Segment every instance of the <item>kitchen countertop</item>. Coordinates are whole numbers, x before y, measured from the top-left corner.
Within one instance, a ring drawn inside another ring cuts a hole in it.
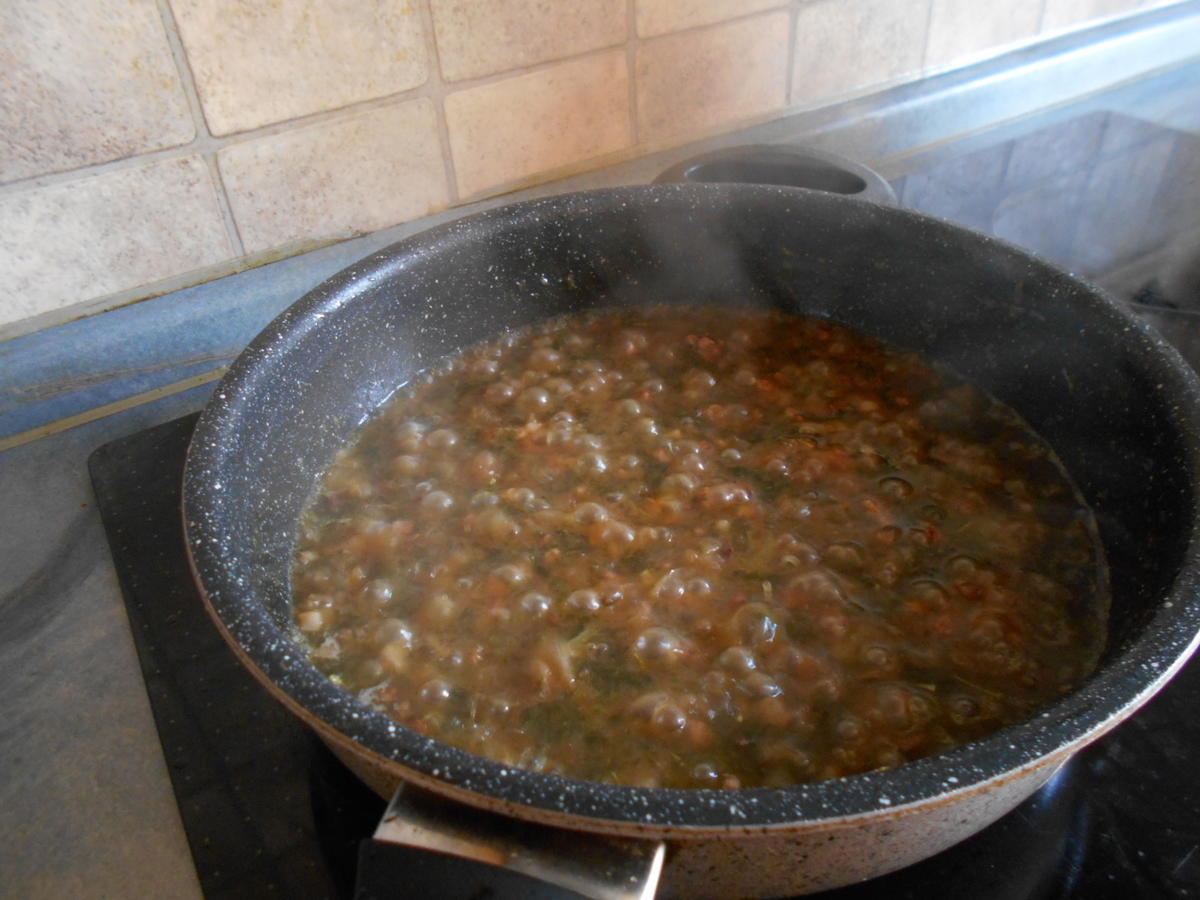
[[[459,210],[0,344],[0,671],[0,771],[0,865],[7,893],[24,896],[199,896],[200,890],[165,768],[113,567],[87,476],[87,456],[105,442],[201,408],[212,389],[212,378],[267,321],[314,285],[357,258],[421,228],[496,203],[563,190],[642,182],[686,156],[733,143],[797,141],[845,153],[877,167],[895,186],[901,202],[1012,239],[1091,277],[1125,300],[1141,285],[1149,257],[1179,251],[1181,235],[1200,235],[1200,219],[1170,205],[1166,177],[1200,178],[1196,159],[1181,152],[1200,140],[1200,63],[1175,62],[1164,71],[1147,70],[1098,92],[1047,86],[1036,111],[994,103],[989,123],[968,121],[979,112],[959,112],[962,127],[931,130],[915,89],[900,89],[889,97],[896,119],[862,100],[793,121],[775,123]],[[1080,207],[1101,187],[1112,204],[1130,192],[1151,192],[1159,202],[1141,204],[1141,222],[1129,222],[1129,212],[1100,223]],[[1038,192],[1071,199],[1074,236],[1063,237],[1064,207],[1043,215],[1021,199]],[[1122,147],[1143,146],[1139,166],[1123,167]],[[1096,246],[1095,227],[1116,238],[1107,258]],[[994,69],[974,73],[980,84],[997,84]],[[962,94],[968,75],[946,76]],[[1153,173],[1144,169],[1156,155],[1162,159]]]

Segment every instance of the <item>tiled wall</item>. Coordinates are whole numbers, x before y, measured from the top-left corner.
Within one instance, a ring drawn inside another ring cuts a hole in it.
[[[455,204],[811,107],[969,61],[1163,0],[472,0],[7,0],[0,11],[0,334],[99,307],[105,298],[132,299],[162,281],[250,256],[283,255],[323,242],[394,225]]]

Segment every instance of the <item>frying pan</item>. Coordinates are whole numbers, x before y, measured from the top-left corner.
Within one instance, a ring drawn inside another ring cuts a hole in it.
[[[218,387],[195,432],[185,470],[184,514],[190,558],[201,593],[233,649],[276,697],[311,726],[374,787],[387,792],[402,782],[515,823],[534,823],[581,834],[666,842],[661,894],[695,897],[774,896],[824,889],[881,874],[931,855],[989,824],[1034,791],[1072,754],[1134,712],[1182,665],[1198,641],[1197,542],[1200,382],[1175,351],[1096,290],[1004,243],[913,212],[811,191],[755,185],[674,183],[563,195],[483,212],[402,241],[344,270],[287,310],[250,345]],[[619,787],[512,769],[425,738],[364,707],[318,672],[292,638],[289,572],[299,516],[320,475],[365,417],[413,374],[468,345],[547,317],[594,308],[654,302],[764,306],[827,317],[917,352],[976,383],[1016,409],[1053,446],[1096,513],[1110,566],[1114,593],[1110,639],[1099,668],[1084,685],[1025,722],[949,752],[883,771],[780,789],[697,791]]]

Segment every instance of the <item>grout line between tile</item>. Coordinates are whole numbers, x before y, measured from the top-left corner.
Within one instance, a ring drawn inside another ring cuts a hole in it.
[[[236,257],[240,258],[247,254],[236,218],[233,213],[232,206],[219,164],[216,150],[201,154],[209,168],[216,192],[217,198]]]
[[[203,107],[195,80],[169,0],[158,0],[158,8],[196,130],[196,139],[191,143],[199,153],[208,168],[218,206],[233,255],[239,257],[245,255],[245,249],[216,158],[217,149],[221,146],[213,137],[204,114]]]
[[[794,4],[796,0],[780,0],[774,4],[761,9],[755,9],[710,22],[699,23],[692,25],[638,38],[642,43],[689,33],[711,29],[758,17],[762,17],[790,9]]]
[[[1041,6],[1038,17],[1037,29],[1036,33],[1040,35],[1045,31],[1046,23],[1046,18],[1048,10],[1048,5],[1047,0],[1041,0]]]
[[[934,8],[938,0],[928,0],[926,14],[926,19],[923,36],[923,42],[920,66],[918,71],[923,76],[929,68],[930,41],[934,16]]]
[[[796,50],[798,39],[798,29],[799,7],[797,3],[791,3],[788,8],[789,21],[788,28],[788,37],[787,60],[785,72],[785,107],[789,108],[795,103],[794,90],[795,76]]]
[[[626,0],[626,39],[625,43],[628,113],[630,121],[630,135],[631,147],[638,147],[641,143],[638,107],[637,55],[640,42],[637,34],[636,13],[636,0]]]
[[[418,5],[429,63],[429,75],[423,87],[423,96],[428,97],[434,105],[437,136],[442,156],[447,195],[447,207],[455,207],[462,199],[459,189],[445,109],[445,97],[451,92],[443,78],[432,9],[430,0],[420,0]]]

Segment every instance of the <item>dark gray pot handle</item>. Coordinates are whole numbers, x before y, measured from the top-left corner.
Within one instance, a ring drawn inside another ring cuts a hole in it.
[[[669,168],[656,178],[654,183],[690,182],[695,183],[746,183],[798,187],[838,194],[892,206],[897,205],[897,198],[889,183],[872,169],[842,156],[809,148],[784,144],[738,146],[719,150],[689,158]]]

